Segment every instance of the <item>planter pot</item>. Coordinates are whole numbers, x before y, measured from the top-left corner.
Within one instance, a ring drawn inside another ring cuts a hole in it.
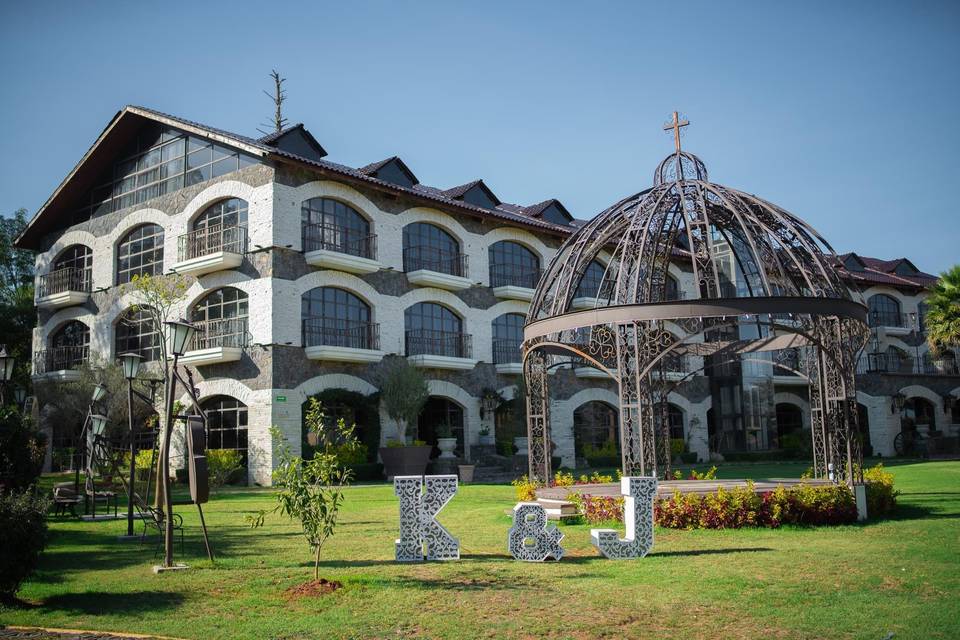
[[[423,475],[429,462],[432,446],[427,445],[423,446],[381,447],[379,452],[384,468],[384,473],[389,481],[395,476],[418,475]]]
[[[517,449],[516,455],[525,456],[529,456],[528,441],[528,437],[514,437],[514,445]]]
[[[437,446],[441,453],[438,458],[447,459],[455,458],[454,452],[457,445],[457,438],[453,437],[448,438],[438,438],[437,442]]]
[[[475,465],[459,465],[459,477],[461,483],[472,483],[474,476]]]
[[[479,435],[479,444],[481,445],[490,446],[495,445],[495,436],[492,434],[485,435]]]

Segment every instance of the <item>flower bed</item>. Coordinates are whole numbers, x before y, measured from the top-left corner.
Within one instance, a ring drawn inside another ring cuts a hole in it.
[[[775,528],[784,524],[823,525],[849,524],[857,520],[857,511],[854,495],[846,485],[819,486],[804,484],[790,488],[779,487],[772,491],[754,493],[752,482],[748,482],[746,487],[737,487],[732,489],[718,488],[716,492],[704,495],[675,491],[671,497],[657,500],[654,506],[654,518],[657,525],[668,528],[685,529],[707,528],[712,529],[755,527]],[[892,475],[879,465],[865,471],[864,476],[867,485],[868,513],[873,519],[890,513],[895,507],[897,493],[894,489]],[[585,495],[574,492],[569,496],[583,519],[592,524],[623,522],[623,497]]]

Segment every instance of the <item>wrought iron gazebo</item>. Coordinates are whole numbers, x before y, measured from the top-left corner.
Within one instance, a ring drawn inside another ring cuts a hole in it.
[[[619,201],[588,223],[564,243],[546,270],[533,297],[522,345],[526,388],[530,479],[545,483],[551,476],[549,370],[574,360],[604,371],[618,385],[620,443],[623,475],[668,476],[671,458],[667,405],[667,395],[693,373],[680,380],[668,373],[669,363],[681,356],[704,364],[707,375],[720,379],[725,367],[750,368],[772,395],[773,372],[804,377],[808,385],[815,476],[851,483],[861,479],[854,373],[857,357],[868,339],[867,309],[858,293],[853,295],[837,273],[838,259],[829,244],[811,227],[787,211],[753,195],[709,182],[705,163],[680,147],[680,127],[687,124],[675,116],[665,128],[673,131],[676,149],[655,170],[653,187]],[[682,300],[668,284],[681,262],[692,272],[694,295]],[[740,438],[748,427],[734,423],[727,435]]]

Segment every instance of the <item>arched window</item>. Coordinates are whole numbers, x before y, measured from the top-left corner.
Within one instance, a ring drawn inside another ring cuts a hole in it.
[[[332,287],[317,287],[303,294],[301,304],[301,315],[304,346],[328,345],[362,349],[379,349],[377,327],[371,322],[372,314],[369,305],[349,291]]]
[[[677,279],[672,276],[667,275],[665,282],[665,300],[672,301],[681,299],[681,291]]]
[[[885,294],[877,294],[870,297],[868,301],[869,315],[869,322],[871,326],[888,326],[899,327],[903,326],[899,302],[894,298]]]
[[[499,241],[489,247],[489,274],[491,287],[508,286],[514,286],[535,289],[540,278],[540,261],[536,254],[526,247],[516,242],[508,241]]]
[[[783,437],[788,434],[801,430],[803,426],[802,410],[794,404],[790,403],[778,403],[775,407],[778,442],[778,447],[783,448]]]
[[[119,320],[116,326],[115,353],[117,357],[126,353],[137,353],[147,361],[159,360],[160,356],[160,345],[161,335],[155,326],[149,311],[145,309],[128,309]]]
[[[66,248],[57,257],[52,266],[51,272],[41,277],[39,281],[38,297],[69,291],[89,292],[91,288],[93,251],[85,245],[77,244]]]
[[[207,418],[207,448],[236,450],[242,453],[244,465],[247,461],[248,437],[247,438],[248,418],[246,405],[234,398],[220,395],[212,397],[202,401],[200,406]]]
[[[576,455],[588,458],[615,457],[619,455],[618,417],[615,409],[607,403],[596,401],[590,401],[578,407],[574,412],[574,423],[575,451]]]
[[[667,408],[667,418],[669,429],[671,439],[685,440],[685,436],[684,415],[682,409],[673,403],[668,403]]]
[[[605,270],[604,266],[596,261],[591,261],[587,267],[575,293],[575,298],[592,298],[599,297],[604,276]]]
[[[118,246],[117,256],[117,284],[123,284],[131,281],[135,275],[149,275],[153,276],[161,274],[163,269],[163,246],[164,240],[163,229],[155,224],[145,224],[135,228],[124,237]]]
[[[55,371],[76,369],[89,360],[90,331],[88,325],[76,320],[71,320],[63,325],[54,332],[49,339],[49,348],[45,355],[44,362],[40,363],[40,367],[46,371]]]
[[[525,315],[517,313],[508,313],[495,318],[492,324],[493,328],[493,355],[495,364],[503,364],[520,362],[520,347],[522,342],[523,328],[525,321]]]
[[[240,198],[231,198],[214,203],[206,208],[193,222],[193,232],[182,238],[180,248],[180,260],[190,259],[221,251],[228,251],[236,253],[246,252],[248,203]]]
[[[353,208],[342,202],[328,198],[313,198],[303,202],[301,211],[303,248],[305,252],[320,250],[326,250],[373,259],[375,258],[375,237],[370,232],[370,223]]]
[[[191,315],[191,320],[197,328],[190,350],[196,350],[217,347],[245,347],[248,323],[248,297],[246,293],[233,287],[224,287],[212,291],[194,305]]]
[[[454,357],[470,357],[470,337],[462,333],[462,320],[449,309],[437,303],[422,302],[409,307],[405,312],[405,338],[407,355],[427,354]]]
[[[434,446],[430,457],[437,457],[441,452],[436,446],[439,437],[455,437],[457,441],[457,450],[461,455],[464,450],[464,420],[462,407],[455,402],[446,398],[431,396],[424,406],[418,418],[417,437],[425,442]]]
[[[459,243],[449,233],[432,224],[418,222],[407,225],[403,230],[403,250],[404,270],[408,272],[424,269],[459,276],[466,276],[466,266],[465,257],[460,252]]]
[[[901,425],[903,430],[909,431],[917,428],[921,428],[927,430],[936,430],[936,407],[928,400],[921,397],[914,397],[908,399],[904,404],[901,414]]]

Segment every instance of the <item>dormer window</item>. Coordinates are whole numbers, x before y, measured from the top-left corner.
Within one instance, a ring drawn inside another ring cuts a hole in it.
[[[485,209],[495,209],[501,202],[483,182],[481,179],[476,181],[455,187],[444,192],[449,197]]]
[[[399,157],[394,156],[385,160],[365,166],[359,170],[360,172],[388,183],[407,188],[410,188],[419,183],[418,179]]]
[[[844,268],[851,272],[863,272],[865,269],[865,265],[856,254],[851,253],[843,259]]]

